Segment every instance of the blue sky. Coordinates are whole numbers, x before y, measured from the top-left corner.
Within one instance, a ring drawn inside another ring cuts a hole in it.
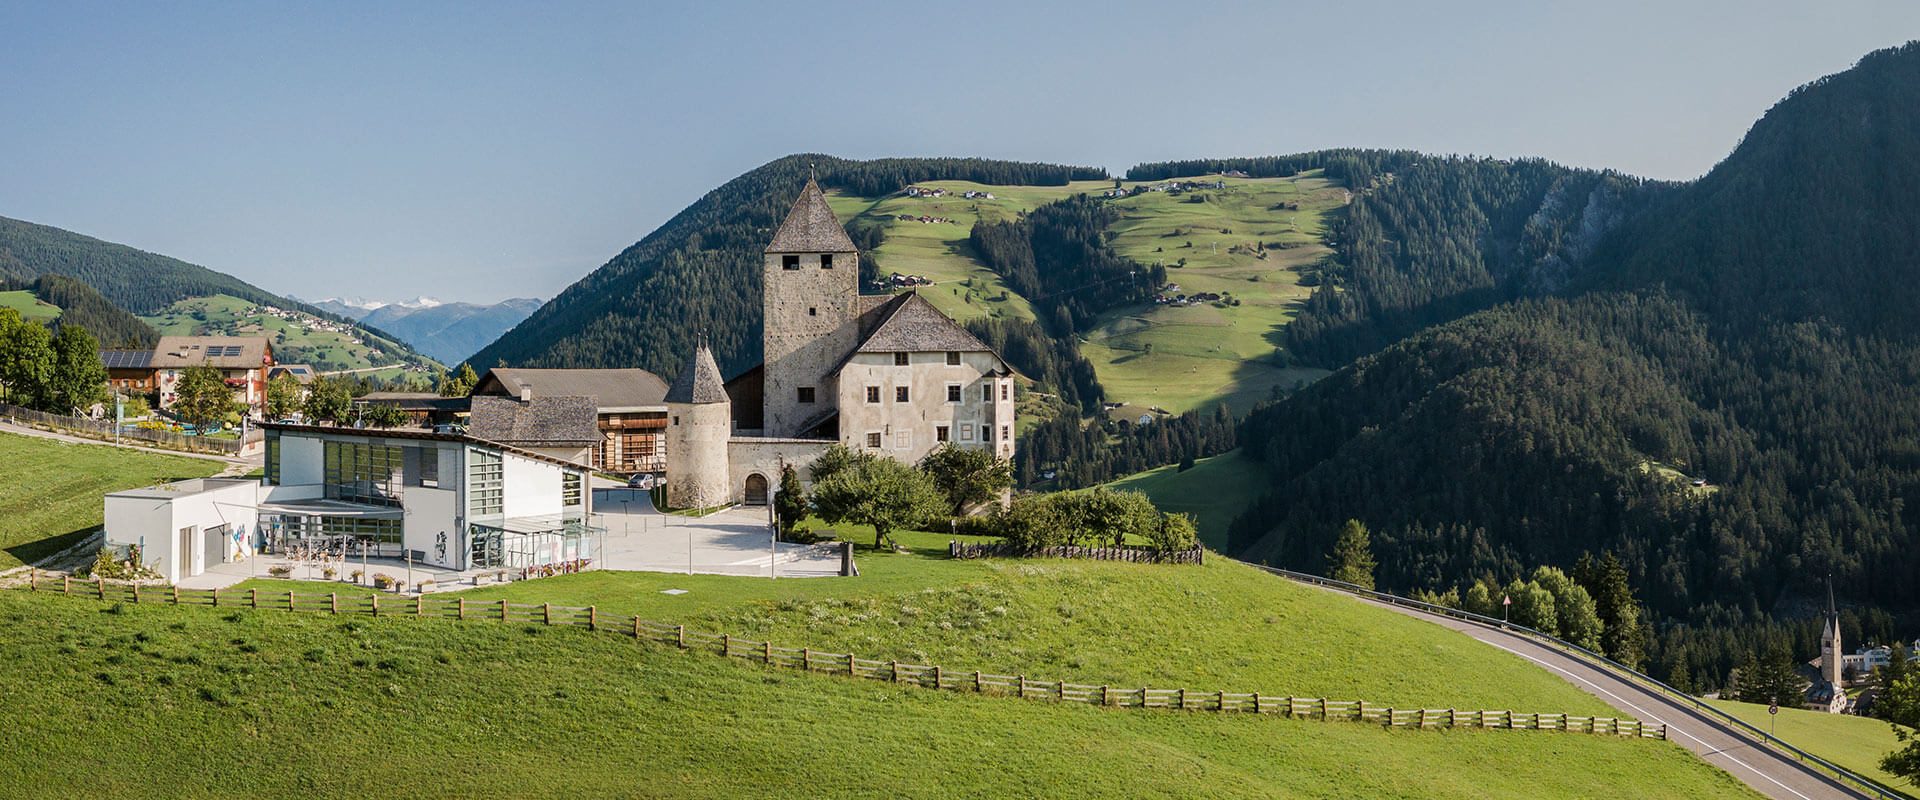
[[[1592,3],[1037,3],[501,4],[497,3],[117,4],[0,2],[0,213],[184,258],[307,299],[340,294],[393,300],[420,294],[479,301],[558,292],[719,183],[787,152],[820,151],[846,156],[969,155],[1125,167],[1149,159],[1286,153],[1335,146],[1407,147],[1433,152],[1531,156],[1661,178],[1695,178],[1724,156],[1756,117],[1794,86],[1847,67],[1865,52],[1920,37],[1920,2],[1687,2]]]

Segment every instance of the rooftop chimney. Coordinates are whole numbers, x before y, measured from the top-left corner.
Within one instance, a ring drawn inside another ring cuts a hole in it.
[[[520,387],[520,394],[519,398],[522,403],[530,403],[533,396],[533,386],[529,383],[522,383]]]

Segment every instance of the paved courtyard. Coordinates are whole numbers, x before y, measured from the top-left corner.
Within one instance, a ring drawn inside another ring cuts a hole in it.
[[[654,508],[645,491],[597,488],[593,490],[596,522],[606,528],[594,566],[598,569],[711,574],[786,578],[839,576],[842,558],[837,545],[825,546],[773,543],[766,507],[739,507],[696,518],[663,514]],[[435,590],[443,591],[491,582],[497,570],[453,571],[395,559],[365,559],[366,574],[385,574],[407,581],[410,588],[430,579]],[[224,588],[253,577],[267,577],[270,567],[290,563],[294,568],[292,578],[322,580],[321,567],[272,556],[260,556],[245,562],[215,565],[206,572],[181,581],[182,588]],[[363,568],[361,559],[351,559],[338,565],[341,576]]]

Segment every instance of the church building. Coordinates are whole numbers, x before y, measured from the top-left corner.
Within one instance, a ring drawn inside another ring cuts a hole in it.
[[[859,254],[817,184],[810,179],[763,253],[763,362],[725,382],[710,351],[703,342],[666,393],[667,501],[676,508],[765,503],[783,465],[793,465],[807,481],[806,467],[833,443],[912,464],[942,444],[985,449],[1004,459],[1013,456],[1014,412],[1013,371],[999,355],[916,293],[864,296],[859,293]]]

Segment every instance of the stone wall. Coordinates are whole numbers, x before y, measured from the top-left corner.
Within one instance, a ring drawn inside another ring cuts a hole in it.
[[[857,344],[858,268],[857,253],[833,253],[833,268],[822,268],[822,253],[799,254],[799,269],[784,269],[782,253],[767,253],[763,265],[764,430],[769,437],[788,437],[805,433],[798,428],[831,408],[837,393],[831,377],[834,367]],[[813,403],[800,403],[797,389],[812,386],[815,399]]]
[[[744,500],[746,480],[755,473],[764,476],[770,488],[778,488],[782,464],[793,465],[804,485],[811,486],[812,478],[808,466],[835,442],[815,439],[791,439],[755,437],[733,437],[727,444],[730,478],[729,502],[740,502]]]
[[[672,508],[692,508],[718,505],[730,501],[727,441],[731,430],[730,404],[725,403],[691,404],[669,404],[669,424],[664,437],[667,451],[667,503]]]

